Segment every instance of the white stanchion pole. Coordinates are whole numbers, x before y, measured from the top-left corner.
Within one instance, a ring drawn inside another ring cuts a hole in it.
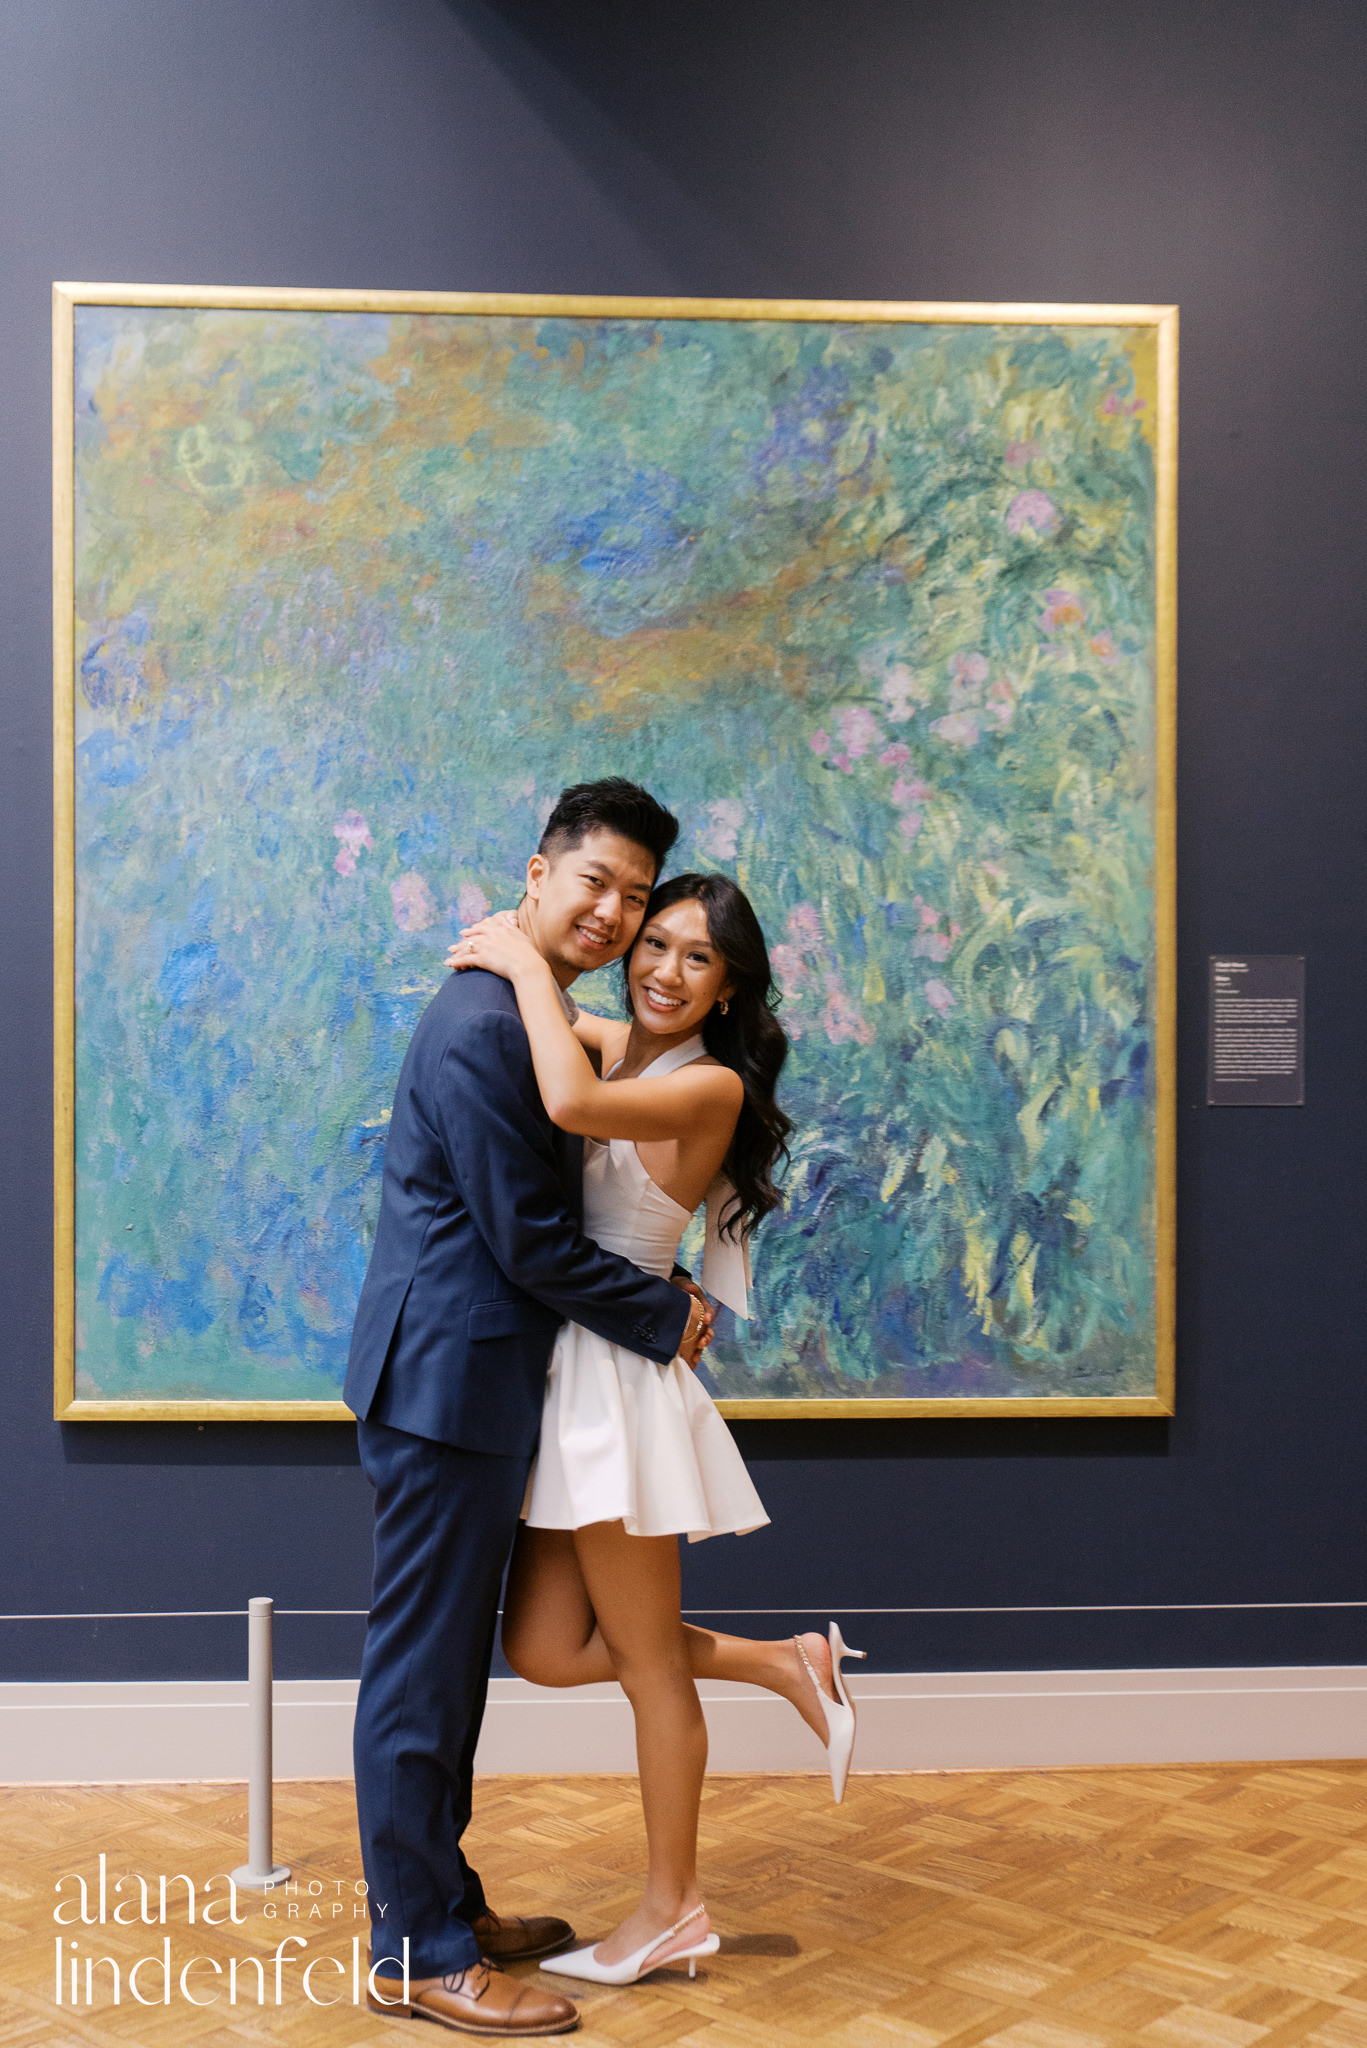
[[[262,1889],[281,1883],[291,1875],[288,1867],[273,1864],[273,1599],[251,1598],[248,1609],[248,1663],[249,1767],[248,1862],[231,1873],[234,1882],[239,1888]]]

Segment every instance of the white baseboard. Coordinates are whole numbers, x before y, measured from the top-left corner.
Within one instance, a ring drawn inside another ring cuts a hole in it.
[[[856,1768],[868,1771],[944,1770],[1344,1758],[1367,1754],[1367,1666],[866,1675],[852,1682],[861,1713]],[[11,1782],[239,1779],[246,1775],[247,1723],[244,1682],[0,1683],[0,1779]],[[481,1774],[631,1772],[635,1762],[630,1708],[615,1685],[556,1691],[499,1678],[492,1685],[476,1767]],[[818,1745],[785,1702],[741,1686],[715,1683],[702,1687],[713,1772],[814,1771],[823,1767]],[[281,1779],[350,1776],[355,1680],[295,1681],[275,1684],[274,1770]]]

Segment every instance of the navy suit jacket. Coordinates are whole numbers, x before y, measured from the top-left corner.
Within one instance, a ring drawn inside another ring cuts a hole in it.
[[[582,1233],[582,1141],[553,1127],[542,1104],[524,1028],[510,983],[485,971],[467,970],[447,979],[417,1025],[402,1068],[386,1139],[382,1199],[375,1241],[357,1310],[343,1397],[357,1417],[466,1449],[504,1455],[530,1454],[538,1438],[548,1360],[557,1328],[567,1318],[664,1365],[674,1356],[688,1319],[689,1298],[677,1287],[598,1247]]]

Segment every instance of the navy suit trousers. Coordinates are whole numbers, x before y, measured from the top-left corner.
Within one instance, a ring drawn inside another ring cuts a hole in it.
[[[411,1975],[424,1978],[470,1966],[480,1955],[469,1923],[486,1909],[483,1888],[459,1846],[471,1812],[473,1762],[485,1703],[502,1575],[516,1531],[531,1455],[502,1456],[467,1450],[363,1419],[358,1426],[361,1462],[376,1492],[374,1584],[355,1721],[354,1754],[358,1808],[371,1915],[373,1958],[401,1958],[403,1937],[409,1937]]]

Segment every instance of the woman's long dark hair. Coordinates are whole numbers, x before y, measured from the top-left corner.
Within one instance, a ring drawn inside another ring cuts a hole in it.
[[[722,1219],[722,1229],[731,1236],[752,1228],[782,1200],[772,1173],[789,1156],[786,1139],[793,1126],[775,1101],[775,1084],[788,1053],[788,1038],[773,1013],[781,999],[774,987],[765,938],[749,900],[733,881],[721,874],[684,873],[658,885],[650,897],[641,929],[657,914],[683,900],[702,904],[711,942],[723,958],[734,986],[725,1016],[715,1005],[704,1022],[703,1037],[708,1053],[741,1076],[745,1096],[724,1166],[738,1197]],[[630,1013],[629,952],[622,961],[627,1004]]]

